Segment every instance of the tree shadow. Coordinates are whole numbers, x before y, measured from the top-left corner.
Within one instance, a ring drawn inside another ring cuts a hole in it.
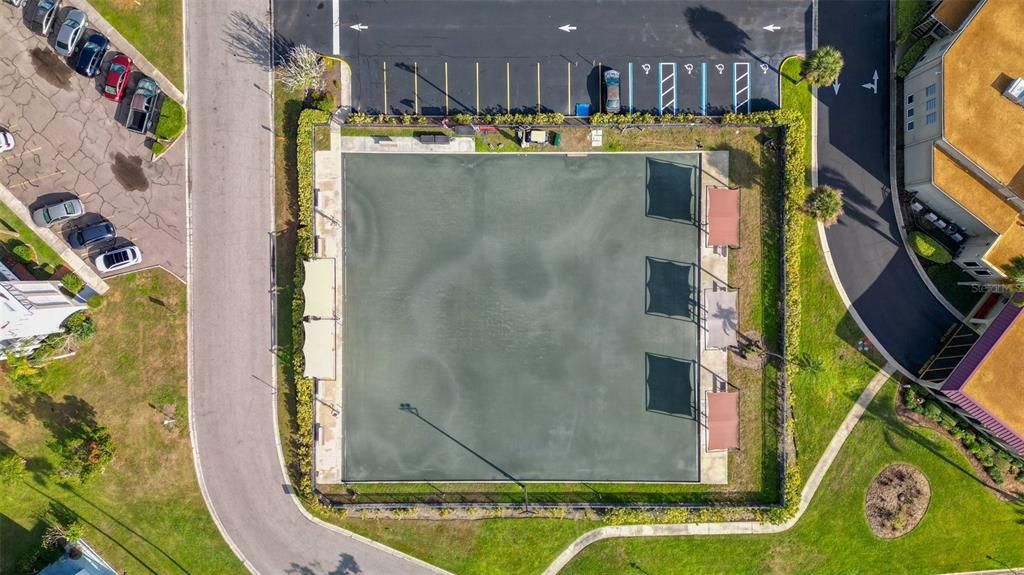
[[[237,58],[239,62],[255,64],[268,71],[283,63],[294,46],[293,42],[276,33],[268,20],[255,18],[243,11],[233,11],[229,16],[227,25],[224,31],[224,41],[230,53]]]
[[[364,572],[353,556],[347,553],[340,553],[337,565],[328,569],[319,561],[313,561],[300,564],[301,563],[292,562],[289,568],[285,570],[285,573],[299,575],[318,575],[325,572],[329,575],[356,575]]]
[[[729,20],[721,13],[702,6],[690,7],[684,10],[684,17],[694,36],[703,41],[713,48],[726,54],[738,54],[742,52],[747,52],[746,44],[751,38],[734,23]]]
[[[20,392],[0,404],[0,410],[17,423],[26,423],[30,417],[40,422],[53,436],[55,440],[62,442],[70,439],[90,437],[89,433],[98,427],[95,409],[87,402],[78,396],[66,395],[58,402],[45,393]]]

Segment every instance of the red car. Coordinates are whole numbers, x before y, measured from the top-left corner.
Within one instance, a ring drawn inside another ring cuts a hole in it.
[[[124,95],[133,67],[133,62],[131,58],[124,54],[117,54],[111,61],[106,77],[103,93],[104,97],[115,102],[120,102]]]

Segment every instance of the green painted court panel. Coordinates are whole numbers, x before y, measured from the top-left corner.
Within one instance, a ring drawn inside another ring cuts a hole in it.
[[[343,334],[343,476],[345,481],[449,480],[586,481],[697,481],[697,308],[698,201],[699,155],[600,154],[574,158],[560,155],[427,155],[351,154],[343,156],[346,241]]]

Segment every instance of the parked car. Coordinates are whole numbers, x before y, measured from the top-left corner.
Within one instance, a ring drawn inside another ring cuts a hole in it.
[[[68,241],[73,249],[80,249],[108,240],[113,240],[116,236],[115,230],[112,224],[104,221],[90,225],[72,232],[68,236]]]
[[[605,109],[605,113],[618,113],[620,110],[620,76],[618,71],[614,70],[606,70],[603,75],[606,90]]]
[[[94,262],[98,270],[102,273],[117,271],[137,264],[142,261],[141,252],[137,246],[129,245],[109,250],[96,257]]]
[[[124,54],[117,54],[111,61],[106,77],[103,93],[104,97],[115,102],[120,102],[123,98],[133,67],[133,62],[131,58]]]
[[[6,0],[7,2],[17,8],[21,8],[22,7],[26,4],[27,0]]]
[[[0,153],[7,152],[14,148],[15,144],[15,140],[12,134],[8,131],[4,129],[0,129]]]
[[[77,73],[87,77],[94,77],[99,74],[102,61],[109,47],[109,40],[102,34],[94,32],[87,39],[79,54],[75,69]]]
[[[157,97],[161,93],[155,81],[148,77],[144,77],[138,83],[132,96],[130,107],[125,121],[125,125],[129,131],[144,134],[149,130]]]
[[[63,23],[58,33],[55,45],[56,51],[60,56],[69,57],[74,54],[83,35],[86,28],[86,15],[83,11],[76,9],[71,9]]]
[[[65,221],[71,220],[80,217],[85,213],[83,204],[78,198],[72,198],[37,209],[33,212],[32,217],[35,224],[41,227],[47,227]]]
[[[33,23],[39,25],[44,36],[48,36],[58,13],[60,9],[60,0],[38,0],[33,18]]]

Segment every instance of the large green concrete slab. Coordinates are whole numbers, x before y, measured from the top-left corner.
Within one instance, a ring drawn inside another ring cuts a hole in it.
[[[346,481],[447,480],[624,481],[697,481],[697,327],[695,323],[697,274],[698,155],[613,154],[572,157],[557,155],[415,155],[355,154],[343,157],[346,235],[343,392],[343,476]]]

